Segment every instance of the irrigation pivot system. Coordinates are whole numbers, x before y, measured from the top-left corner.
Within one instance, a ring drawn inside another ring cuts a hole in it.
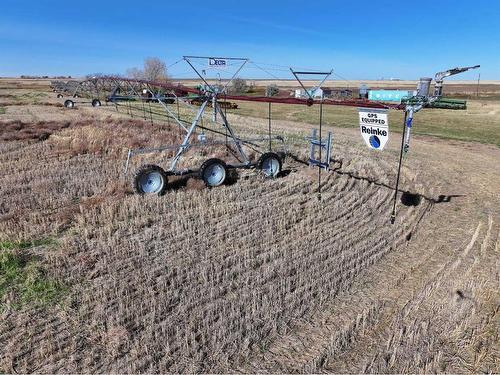
[[[396,216],[396,207],[403,157],[409,150],[414,114],[424,108],[449,108],[437,105],[442,99],[444,78],[476,68],[480,65],[450,69],[436,74],[434,93],[430,94],[431,78],[421,78],[415,95],[397,104],[372,101],[364,98],[333,99],[315,95],[334,70],[320,71],[289,70],[305,92],[301,97],[250,96],[229,94],[228,88],[240,72],[249,62],[258,66],[246,58],[197,56],[184,56],[183,60],[200,79],[203,84],[195,88],[163,82],[159,82],[110,76],[93,77],[83,81],[52,81],[52,86],[58,97],[71,96],[63,104],[70,109],[81,103],[89,103],[94,107],[101,107],[101,100],[116,107],[123,107],[134,117],[130,102],[137,102],[142,106],[142,118],[153,120],[153,115],[161,115],[177,123],[183,135],[182,142],[177,145],[167,145],[154,148],[129,149],[124,173],[128,172],[130,160],[136,155],[169,151],[174,153],[166,168],[150,164],[143,165],[136,171],[133,181],[134,190],[141,194],[162,194],[167,187],[169,176],[197,173],[209,188],[219,186],[226,181],[228,170],[236,168],[257,168],[266,177],[276,177],[280,174],[287,152],[283,137],[272,135],[272,104],[297,104],[311,106],[319,104],[319,135],[314,129],[311,137],[306,138],[310,143],[309,165],[318,167],[318,198],[321,199],[321,173],[323,169],[329,170],[332,141],[331,132],[325,140],[322,135],[323,105],[332,105],[358,107],[361,113],[386,115],[388,109],[401,110],[405,112],[395,187],[394,200],[390,220],[394,224]],[[263,137],[240,138],[226,116],[226,109],[238,107],[229,101],[247,101],[268,103],[269,119],[267,135]],[[179,163],[189,149],[220,145],[230,148],[237,162],[227,162],[218,158],[210,158],[204,161],[199,168],[180,168]],[[206,70],[226,70],[230,67],[234,69],[222,85],[222,79],[215,83],[206,77]],[[305,88],[303,77],[319,76],[317,85],[310,89]],[[375,141],[371,145],[381,150],[387,140],[374,137]],[[247,152],[248,148],[261,154],[257,161],[252,161]],[[182,106],[191,114],[188,119],[178,110]],[[220,139],[207,139],[205,132],[209,132]],[[157,103],[162,112],[158,113],[158,106],[151,108],[151,103]],[[203,119],[216,127],[206,126]]]
[[[59,83],[52,86],[61,94],[68,94],[72,97],[64,102],[67,108],[73,108],[78,104],[91,103],[93,107],[100,107],[102,100],[117,107],[124,107],[133,116],[130,106],[131,101],[139,102],[142,106],[144,119],[158,113],[151,110],[151,103],[159,103],[163,111],[162,115],[174,120],[183,132],[183,142],[178,145],[168,145],[152,148],[129,149],[124,173],[128,172],[130,161],[135,155],[173,151],[175,152],[166,169],[156,165],[147,164],[139,168],[134,177],[133,184],[135,191],[141,194],[155,193],[160,195],[167,188],[168,176],[198,173],[208,187],[214,187],[224,184],[230,168],[257,168],[267,177],[276,177],[280,174],[286,153],[286,147],[282,137],[273,135],[271,117],[273,103],[313,105],[319,103],[321,113],[323,104],[357,106],[362,104],[368,107],[385,108],[385,105],[365,100],[352,100],[314,99],[310,93],[320,88],[331,72],[308,72],[292,70],[293,74],[305,91],[307,98],[252,97],[243,95],[228,95],[228,87],[249,60],[245,58],[196,56],[184,56],[183,59],[204,84],[199,88],[194,88],[162,82],[155,82],[144,80],[110,76],[94,77],[76,84],[72,80],[65,86]],[[225,110],[229,99],[260,102],[267,102],[269,111],[269,124],[267,136],[244,139],[237,136],[235,130],[228,120]],[[189,149],[215,145],[233,146],[238,163],[229,163],[217,158],[207,159],[198,169],[186,168],[179,168],[179,162]],[[211,83],[204,77],[206,71],[199,68],[200,60],[219,67],[233,66],[234,71],[224,85]],[[304,76],[323,76],[320,84],[308,91],[299,77]],[[261,155],[257,161],[251,161],[245,149],[249,147],[254,151],[259,151]],[[192,117],[187,122],[185,114],[181,119],[179,105],[192,111]],[[223,137],[223,139],[208,140],[205,135],[206,131]],[[208,117],[211,124],[219,125],[218,130],[203,125],[203,119]],[[256,149],[263,141],[266,145],[264,151]],[[320,122],[320,136],[318,142],[322,143]],[[331,148],[331,142],[327,151],[329,156]],[[199,107],[192,106],[193,101],[197,103]],[[197,130],[202,131],[195,137]],[[319,150],[321,159],[322,146]],[[211,116],[207,113],[211,109]]]
[[[249,60],[245,58],[217,58],[198,56],[183,56],[187,63],[204,83],[203,89],[196,93],[200,105],[198,109],[193,115],[187,127],[183,125],[187,122],[180,119],[178,115],[172,112],[164,102],[165,98],[149,90],[151,97],[161,103],[170,116],[175,119],[185,132],[182,144],[175,146],[168,146],[152,149],[145,149],[129,150],[126,165],[127,170],[130,158],[135,155],[140,154],[173,150],[175,154],[166,170],[156,165],[144,165],[136,173],[134,179],[134,188],[139,193],[163,193],[167,184],[168,175],[184,175],[194,173],[198,173],[208,187],[216,187],[221,185],[226,181],[229,169],[240,168],[259,168],[265,177],[276,177],[281,172],[283,160],[285,154],[283,138],[277,136],[259,137],[248,139],[242,139],[237,136],[227,117],[220,99],[222,95],[226,95],[228,87],[236,76]],[[204,161],[198,170],[178,168],[178,163],[188,150],[194,147],[205,147],[212,145],[232,145],[235,149],[235,156],[238,162],[229,164],[218,158],[210,158]],[[220,62],[225,64],[229,61],[238,67],[225,85],[209,84],[192,61],[201,59],[216,63]],[[255,146],[258,142],[268,141],[269,147],[268,152],[263,152],[257,162],[252,162],[243,146]],[[203,126],[201,122],[208,108],[212,109],[212,123],[220,126],[218,130]],[[204,131],[226,136],[224,140],[207,141]],[[273,140],[280,142],[283,146],[281,152],[274,152],[271,148]],[[178,93],[174,93],[169,98],[175,97],[184,101],[193,100],[193,96],[179,98]],[[197,129],[202,131],[197,141],[194,136]]]

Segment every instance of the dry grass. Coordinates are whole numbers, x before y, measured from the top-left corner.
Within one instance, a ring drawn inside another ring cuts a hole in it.
[[[61,248],[46,257],[46,267],[72,287],[73,306],[65,306],[64,313],[77,318],[78,324],[61,317],[55,324],[67,327],[63,332],[50,334],[63,345],[51,355],[62,356],[75,344],[73,337],[90,337],[81,353],[82,360],[66,362],[65,366],[77,365],[78,371],[227,371],[255,350],[262,351],[271,340],[290,329],[295,320],[306,317],[352,282],[356,275],[393,248],[404,228],[400,227],[386,239],[387,233],[370,228],[388,209],[389,190],[347,177],[325,179],[324,203],[332,209],[327,212],[316,203],[307,173],[265,182],[256,176],[227,187],[213,190],[199,189],[199,183],[188,183],[189,190],[172,191],[164,198],[131,196],[116,182],[120,180],[119,161],[123,154],[123,145],[136,142],[138,146],[156,130],[151,125],[110,121],[106,124],[73,124],[50,136],[46,141],[24,146],[5,144],[1,153],[3,176],[2,200],[0,230],[5,238],[33,238],[48,234],[62,238]],[[19,371],[33,371],[36,363],[51,371],[66,370],[42,359],[49,349],[44,348],[3,364]],[[368,226],[362,236],[348,236],[344,230],[360,220]],[[365,162],[362,171],[377,175],[376,166]],[[412,220],[417,217],[418,210],[410,209],[406,215]],[[95,355],[102,358],[97,362],[86,362]],[[77,329],[76,336],[63,333]],[[345,170],[357,168],[346,163]],[[38,324],[49,324],[42,318]]]
[[[114,116],[95,118],[82,109],[81,118],[65,122],[36,123],[12,122],[2,128],[0,150],[0,242],[32,244],[35,239],[55,238],[59,246],[35,246],[25,250],[37,258],[44,277],[67,288],[64,295],[41,306],[29,303],[0,313],[0,369],[6,372],[73,373],[102,372],[351,372],[498,372],[498,274],[499,226],[498,197],[492,193],[500,175],[483,176],[494,164],[496,150],[456,148],[445,144],[421,143],[403,170],[403,186],[424,197],[419,206],[400,206],[395,226],[388,225],[397,152],[395,146],[376,156],[357,145],[347,133],[335,138],[334,157],[341,169],[323,175],[322,202],[316,200],[316,171],[290,159],[286,165],[288,176],[267,181],[253,171],[242,171],[236,183],[215,189],[206,189],[198,179],[171,179],[172,187],[164,197],[142,197],[132,194],[122,173],[127,148],[179,142],[179,133],[175,124],[152,124],[140,119],[125,120]],[[308,125],[277,121],[276,130],[284,133],[299,160],[307,155],[302,136],[308,131]],[[456,193],[465,172],[475,195],[458,198],[447,204],[433,204],[438,195]],[[232,116],[244,134],[265,132],[265,121]],[[197,166],[210,155],[227,156],[219,147],[204,154],[190,153],[186,163]],[[166,162],[167,154],[140,157],[133,162]],[[448,153],[453,160],[467,153],[459,166],[435,157]],[[20,297],[12,293],[9,307]]]

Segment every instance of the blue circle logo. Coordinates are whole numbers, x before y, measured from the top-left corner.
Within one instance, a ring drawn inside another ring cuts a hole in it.
[[[371,137],[370,135],[369,141],[370,145],[374,148],[379,148],[381,144],[380,140],[377,136],[373,135]]]

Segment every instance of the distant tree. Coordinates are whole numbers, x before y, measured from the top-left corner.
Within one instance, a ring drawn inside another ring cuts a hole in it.
[[[245,93],[248,91],[248,87],[246,82],[244,79],[238,78],[236,78],[232,81],[231,86],[231,91],[237,94]]]
[[[160,59],[156,57],[149,57],[144,60],[144,65],[142,70],[136,67],[131,68],[126,71],[127,77],[135,79],[143,79],[153,81],[164,81],[168,79],[166,64]]]
[[[144,69],[143,71],[145,80],[156,81],[163,81],[167,79],[167,72],[166,65],[163,61],[156,57],[147,57],[144,62]]]
[[[136,67],[128,69],[127,68],[126,75],[129,78],[138,79],[142,79],[144,76],[144,74],[142,70]]]
[[[279,91],[279,89],[277,85],[275,84],[271,84],[266,87],[266,96],[269,97],[270,97],[278,95]]]

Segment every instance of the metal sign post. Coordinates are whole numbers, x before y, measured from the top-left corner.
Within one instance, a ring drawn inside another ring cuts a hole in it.
[[[405,134],[407,118],[407,111],[405,111],[405,115],[404,117],[401,141],[400,153],[397,173],[396,184],[394,196],[393,207],[390,218],[391,224],[395,224],[396,212],[396,207],[398,191],[399,188],[400,174],[402,163],[404,144],[405,138]]]

